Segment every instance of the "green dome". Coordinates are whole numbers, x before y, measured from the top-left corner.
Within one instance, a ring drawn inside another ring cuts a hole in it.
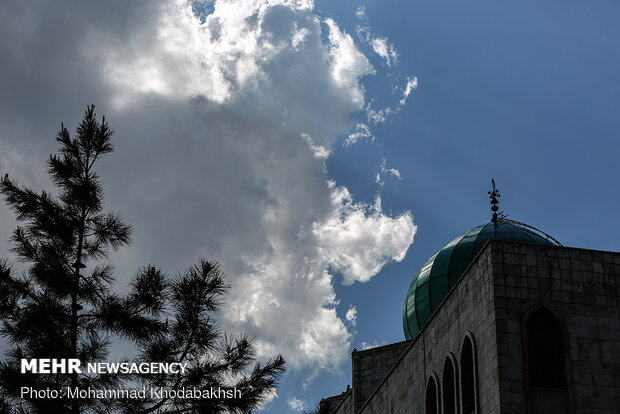
[[[495,223],[491,222],[474,228],[453,240],[431,257],[418,272],[411,283],[406,298],[403,315],[403,327],[406,339],[411,339],[415,337],[444,299],[485,244],[489,239],[553,245],[552,242],[525,228],[512,223],[500,222]]]

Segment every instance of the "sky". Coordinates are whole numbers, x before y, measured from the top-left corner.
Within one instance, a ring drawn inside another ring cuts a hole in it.
[[[203,258],[220,261],[232,287],[220,318],[224,330],[254,335],[261,359],[282,352],[289,368],[263,412],[287,414],[314,407],[321,398],[341,393],[351,381],[350,351],[403,340],[402,308],[409,283],[424,261],[454,237],[490,219],[488,192],[492,176],[501,192],[500,207],[511,218],[540,228],[568,246],[620,252],[618,230],[620,131],[620,51],[619,2],[609,1],[401,0],[233,0],[127,2],[118,0],[86,1],[7,1],[0,3],[0,170],[37,189],[52,189],[43,162],[56,150],[55,135],[62,121],[72,131],[90,103],[113,127],[116,151],[99,164],[108,209],[120,212],[134,227],[133,245],[112,255],[120,292],[138,268],[151,263],[174,275]],[[16,222],[3,203],[0,207],[0,256],[8,255],[8,238]]]

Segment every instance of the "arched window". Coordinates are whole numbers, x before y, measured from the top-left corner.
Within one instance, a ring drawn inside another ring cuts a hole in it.
[[[560,321],[551,311],[543,306],[531,313],[526,323],[527,345],[527,362],[529,386],[533,388],[552,389],[566,389],[566,377],[564,360],[565,356],[564,335]]]
[[[439,403],[437,387],[437,381],[435,380],[435,376],[434,374],[430,376],[427,385],[425,404],[426,410],[426,414],[439,414]]]
[[[457,382],[456,371],[456,365],[454,361],[454,357],[452,355],[448,355],[444,362],[442,377],[442,396],[443,414],[457,414],[457,390],[456,386]]]
[[[468,333],[465,338],[461,349],[460,358],[461,393],[462,411],[463,414],[471,414],[477,412],[477,401],[476,397],[477,393],[476,389],[477,385],[476,380],[476,358],[475,345],[472,336]]]
[[[527,405],[531,414],[563,413],[569,413],[569,397],[567,379],[566,352],[567,348],[564,329],[559,319],[548,309],[544,307],[539,307],[529,314],[524,321],[523,336],[524,361]]]

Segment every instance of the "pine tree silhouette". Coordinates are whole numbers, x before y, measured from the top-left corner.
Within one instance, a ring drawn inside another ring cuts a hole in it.
[[[0,412],[75,413],[105,412],[132,413],[163,413],[184,412],[207,413],[248,413],[257,408],[274,389],[286,366],[280,354],[263,365],[257,362],[253,341],[245,336],[232,338],[222,334],[215,317],[228,288],[224,280],[225,276],[217,263],[203,260],[174,277],[169,277],[154,266],[143,267],[131,282],[131,290],[125,297],[113,292],[114,277],[112,266],[107,262],[110,252],[130,244],[132,229],[117,213],[103,211],[103,188],[95,168],[98,161],[113,150],[111,139],[113,133],[104,118],[98,121],[92,104],[87,109],[72,138],[62,123],[56,138],[60,145],[59,154],[48,159],[48,172],[58,191],[57,196],[21,186],[7,174],[0,181],[0,191],[20,224],[11,235],[12,251],[27,269],[18,273],[6,259],[0,260],[0,333],[8,343],[5,359],[0,362]],[[186,374],[37,374],[20,372],[20,359],[47,358],[78,358],[83,366],[90,362],[106,361],[113,334],[135,343],[136,353],[125,361],[189,362]],[[158,387],[168,390],[202,389],[239,390],[241,398],[176,399],[152,397],[118,400],[106,398],[21,398],[22,386],[38,390],[95,389]]]

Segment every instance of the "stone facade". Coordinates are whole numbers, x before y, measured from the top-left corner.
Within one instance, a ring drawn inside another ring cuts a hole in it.
[[[447,407],[461,413],[469,393],[463,394],[468,387],[465,363],[468,354],[463,349],[468,340],[473,344],[473,389],[476,407],[468,412],[483,413],[620,413],[620,254],[554,246],[534,245],[493,240],[483,249],[415,339],[370,350],[353,352],[353,388],[342,395],[337,407],[321,402],[322,412],[344,414],[424,413],[428,412],[447,413]],[[532,386],[529,380],[526,326],[529,316],[542,307],[550,311],[561,323],[563,351],[561,360],[565,386],[560,389],[543,389]],[[450,372],[454,372],[456,395],[452,404],[448,390]],[[436,400],[430,397],[435,395],[426,388],[436,383]],[[453,363],[454,371],[445,367]]]
[[[412,341],[404,341],[397,343],[360,351],[354,350],[352,354],[352,374],[353,382],[352,397],[354,408],[356,412],[370,396],[400,358]]]
[[[498,342],[500,398],[503,413],[522,413],[532,409],[530,400],[534,397],[526,385],[524,358],[524,325],[526,317],[542,304],[554,313],[562,323],[565,336],[568,385],[567,392],[567,406],[575,413],[620,413],[620,254],[571,248],[548,248],[539,246],[494,242],[492,249],[496,322]]]
[[[351,390],[347,391],[344,396],[341,402],[336,408],[333,412],[337,414],[346,414],[355,412],[353,404],[353,395]],[[323,405],[321,403],[321,409],[323,409]]]

